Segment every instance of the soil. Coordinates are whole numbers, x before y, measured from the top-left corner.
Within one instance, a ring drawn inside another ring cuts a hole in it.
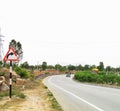
[[[29,88],[29,89],[23,91],[23,92],[26,96],[26,98],[25,99],[15,98],[17,97],[12,97],[12,99],[9,99],[9,97],[6,97],[1,100],[0,101],[0,111],[63,111],[61,110],[57,110],[57,109],[52,107],[52,103],[50,101],[50,97],[48,96],[49,92],[49,90],[44,86],[42,82],[41,82],[38,84],[33,88]]]

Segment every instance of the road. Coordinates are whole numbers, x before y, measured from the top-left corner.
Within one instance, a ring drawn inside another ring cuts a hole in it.
[[[43,81],[44,83],[49,89],[53,94],[54,96],[62,107],[64,111],[120,111],[120,89],[111,88],[98,86],[97,85],[93,85],[85,84],[77,82],[72,79],[73,76],[69,78],[64,75],[55,75],[57,76],[52,76],[48,77]]]

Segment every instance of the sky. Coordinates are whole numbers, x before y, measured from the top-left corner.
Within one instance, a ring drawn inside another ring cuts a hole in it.
[[[43,61],[45,61],[50,65],[60,64],[63,65],[70,65],[68,64],[77,65],[81,64],[83,65],[87,64],[92,65],[94,64],[99,66],[99,62],[103,62],[105,66],[111,65],[109,66],[120,67],[120,0],[0,0],[0,21],[1,33],[5,36],[3,44],[4,50],[4,54],[6,54],[8,50],[8,46],[10,41],[14,39],[22,44],[23,52],[23,58],[22,63],[26,61],[32,65],[42,64]]]

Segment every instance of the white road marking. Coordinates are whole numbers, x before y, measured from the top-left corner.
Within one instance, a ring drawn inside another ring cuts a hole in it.
[[[51,79],[54,77],[51,77],[48,81],[49,83],[63,91],[73,96],[81,101],[84,101],[82,102],[86,103],[92,107],[98,110],[99,111],[104,111],[104,110],[98,107],[93,104],[92,104],[89,102],[83,99],[78,96],[77,96],[74,94],[64,89],[59,86],[55,85],[57,84],[52,83]]]

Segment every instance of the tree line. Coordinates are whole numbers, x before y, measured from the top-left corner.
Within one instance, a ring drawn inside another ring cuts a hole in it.
[[[106,73],[109,72],[120,72],[120,67],[115,68],[110,66],[107,66],[105,67],[103,62],[99,62],[99,65],[98,66],[94,65],[87,65],[89,64],[84,65],[78,64],[80,65],[70,65],[72,64],[66,65],[57,64],[53,65],[48,65],[47,62],[43,61],[40,65],[29,65],[29,64],[27,61],[25,62],[20,65],[22,68],[31,69],[33,70],[36,69],[40,70],[53,69],[61,71],[74,71],[72,70],[79,71],[88,71],[94,69],[92,68],[96,68],[100,71],[105,71]]]
[[[23,68],[35,70],[34,69],[42,70],[51,69],[53,69],[61,71],[72,70],[78,71],[93,70],[91,69],[96,68],[100,71],[112,72],[110,71],[115,72],[120,72],[120,67],[115,68],[110,66],[107,66],[105,67],[103,62],[99,62],[99,65],[98,66],[94,65],[84,64],[86,65],[80,65],[82,64],[76,65],[71,65],[71,64],[64,66],[60,64],[50,65],[48,65],[46,61],[44,61],[40,64],[42,65],[29,65],[28,61],[26,61],[23,63],[19,65]],[[18,56],[19,60],[20,61],[21,61],[23,57],[23,53],[22,44],[13,39],[9,44],[9,48],[12,47],[13,47]]]

